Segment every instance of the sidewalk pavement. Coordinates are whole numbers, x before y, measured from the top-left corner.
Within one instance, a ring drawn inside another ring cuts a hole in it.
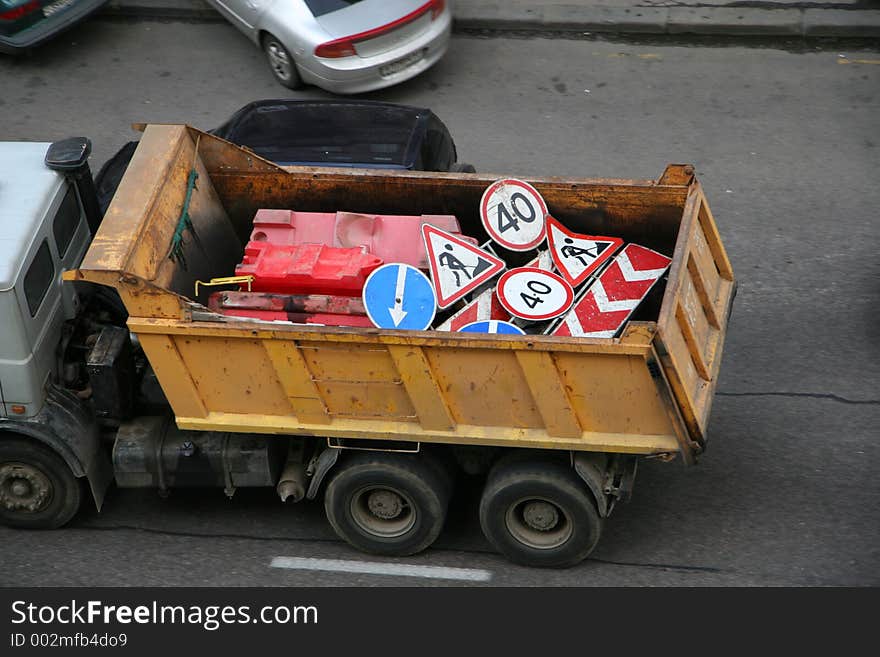
[[[880,0],[831,0],[827,2],[792,0],[601,0],[594,2],[561,2],[557,0],[501,0],[493,2],[478,0],[453,0],[454,27],[458,29],[544,31],[565,31],[600,34],[799,37],[880,38]],[[200,20],[223,20],[222,16],[203,0],[110,0],[101,13],[106,16]]]

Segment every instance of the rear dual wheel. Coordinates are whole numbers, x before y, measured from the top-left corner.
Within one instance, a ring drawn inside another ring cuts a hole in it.
[[[588,556],[598,542],[603,525],[591,494],[572,468],[565,463],[552,461],[540,462],[515,458],[502,460],[494,466],[488,477],[481,500],[479,512],[481,526],[487,539],[497,550],[516,563],[536,567],[565,567],[575,565]]]
[[[406,556],[422,551],[432,544],[442,530],[451,491],[451,481],[437,464],[429,461],[429,457],[379,452],[356,452],[349,455],[328,484],[325,495],[325,509],[328,520],[338,535],[352,546],[364,552],[388,556]]]

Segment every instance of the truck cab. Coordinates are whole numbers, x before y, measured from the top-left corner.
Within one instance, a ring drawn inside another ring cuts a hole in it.
[[[46,167],[44,160],[51,143],[6,142],[0,144],[0,268],[0,387],[0,417],[21,420],[33,419],[45,405],[47,385],[61,377],[59,352],[64,321],[75,319],[80,300],[73,285],[62,285],[62,271],[78,266],[89,244],[90,234],[77,188],[63,174]]]
[[[80,264],[100,220],[90,171],[87,162],[91,146],[87,139],[77,138],[54,143],[0,142],[0,520],[9,525],[33,528],[62,526],[76,511],[87,481],[99,506],[112,477],[108,461],[101,451],[98,425],[86,402],[67,383],[74,374],[64,362],[88,287],[62,283],[62,273]]]

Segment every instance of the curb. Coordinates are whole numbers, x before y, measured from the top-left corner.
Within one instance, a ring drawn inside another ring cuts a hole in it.
[[[454,12],[454,28],[460,30],[501,30],[577,32],[595,34],[627,34],[725,36],[871,38],[880,36],[880,10],[844,9],[726,7],[633,7],[629,8],[568,5],[525,6],[519,3],[481,3],[456,5]],[[170,19],[221,22],[225,20],[218,12],[200,0],[110,0],[98,14],[109,17]]]

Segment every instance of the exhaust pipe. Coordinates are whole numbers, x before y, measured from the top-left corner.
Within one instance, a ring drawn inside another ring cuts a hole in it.
[[[302,500],[305,496],[305,467],[303,463],[297,462],[288,462],[282,473],[276,489],[282,501],[285,502],[290,498],[294,503]]]

